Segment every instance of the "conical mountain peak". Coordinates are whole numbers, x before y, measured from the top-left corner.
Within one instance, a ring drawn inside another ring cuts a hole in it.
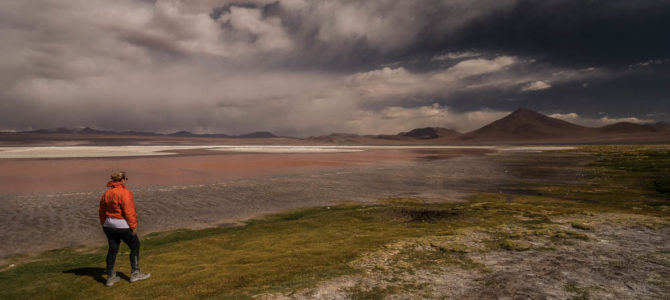
[[[590,130],[590,128],[585,127],[547,116],[526,108],[520,108],[503,118],[472,132],[465,135],[464,139],[482,139],[507,140],[530,139],[541,139],[581,135]]]

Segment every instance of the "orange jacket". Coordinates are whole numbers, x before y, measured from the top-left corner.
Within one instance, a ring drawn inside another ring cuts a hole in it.
[[[137,226],[137,216],[132,192],[126,188],[123,182],[119,182],[109,181],[106,187],[110,187],[101,197],[99,208],[99,216],[101,225],[105,223],[106,218],[125,219],[131,229],[135,230]]]

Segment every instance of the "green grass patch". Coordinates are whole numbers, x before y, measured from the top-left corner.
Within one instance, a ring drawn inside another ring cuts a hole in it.
[[[347,264],[362,254],[376,250],[389,243],[403,239],[447,234],[454,229],[471,226],[471,222],[463,218],[468,209],[463,205],[444,204],[440,205],[423,205],[420,210],[413,205],[407,206],[387,205],[320,208],[300,210],[253,220],[244,226],[198,230],[182,230],[148,235],[142,238],[141,264],[144,270],[153,274],[148,281],[131,284],[124,280],[109,289],[102,284],[105,248],[93,249],[88,255],[72,249],[65,249],[47,252],[39,256],[39,261],[18,263],[18,265],[0,273],[0,299],[13,299],[114,298],[120,295],[143,298],[160,298],[245,297],[268,291],[288,291],[312,285],[319,281],[341,275],[357,273]],[[130,275],[126,257],[128,251],[124,245],[117,261],[117,270],[122,277]],[[497,224],[499,211],[492,211],[482,214],[482,208],[474,208],[469,214],[478,214],[487,219],[486,224]],[[424,260],[460,263],[464,260],[435,251],[435,257],[426,256]]]
[[[500,243],[500,247],[503,249],[507,250],[520,251],[526,251],[531,249],[531,245],[528,241],[518,240],[505,239]]]
[[[581,222],[572,222],[571,225],[572,229],[573,228],[584,230],[591,230],[593,229],[592,226],[589,225]]]

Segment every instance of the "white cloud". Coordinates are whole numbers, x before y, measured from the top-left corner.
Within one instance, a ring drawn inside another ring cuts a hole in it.
[[[386,133],[397,133],[423,127],[442,127],[452,129],[464,133],[481,127],[510,113],[490,110],[484,110],[473,112],[467,112],[461,113],[453,112],[447,107],[436,104],[429,105],[414,107],[402,107],[392,106],[377,112],[368,111],[360,113],[356,119],[343,124],[339,131],[344,132],[351,132],[355,128],[367,128],[362,133],[373,134]]]
[[[491,60],[482,58],[466,60],[460,62],[446,70],[446,72],[440,74],[439,77],[446,78],[454,77],[460,79],[485,74],[497,72],[517,62],[516,58],[508,56],[500,56]]]
[[[350,98],[355,98],[363,101],[392,102],[401,98],[410,98],[414,96],[421,96],[425,98],[436,97],[445,97],[468,86],[474,76],[500,74],[500,76],[515,76],[507,73],[506,69],[518,61],[513,57],[501,56],[491,59],[478,59],[464,60],[449,68],[426,73],[412,73],[401,67],[395,68],[385,67],[381,69],[357,73],[346,77],[345,83],[337,93],[347,93],[351,94]]]
[[[576,113],[568,113],[566,114],[557,113],[548,115],[550,117],[555,118],[574,123],[583,124],[582,121],[583,121],[581,117]]]
[[[613,118],[608,116],[604,116],[599,118],[593,118],[583,117],[575,113],[568,113],[564,114],[556,113],[548,116],[559,119],[584,126],[593,127],[600,127],[620,122],[627,122],[639,124],[651,123],[655,121],[646,119],[641,119],[634,117],[627,117]]]
[[[529,83],[521,88],[521,91],[535,91],[542,90],[546,89],[551,88],[551,85],[543,81],[536,81]]]
[[[607,116],[606,116],[599,119],[598,120],[601,124],[606,125],[612,124],[620,122],[627,122],[639,124],[653,123],[655,121],[653,120],[645,119],[641,119],[634,117],[633,117],[611,118]]]
[[[661,59],[659,58],[660,59],[656,59],[648,60],[646,61],[628,65],[628,68],[631,69],[642,67],[646,67],[654,65],[661,65],[670,62],[670,59],[666,58]]]
[[[445,54],[433,57],[431,60],[435,61],[452,60],[457,60],[467,58],[471,58],[481,56],[481,54],[476,52],[466,51],[462,52],[458,52],[446,53]]]

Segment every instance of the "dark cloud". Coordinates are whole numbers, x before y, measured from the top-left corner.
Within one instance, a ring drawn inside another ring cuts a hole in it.
[[[301,59],[292,63],[329,68],[367,69],[392,62],[403,61],[417,70],[433,68],[434,64],[429,59],[442,53],[472,50],[497,54],[517,55],[534,58],[554,64],[575,67],[622,67],[632,63],[667,57],[670,52],[670,39],[664,38],[670,30],[670,3],[666,1],[585,1],[581,0],[537,1],[502,1],[495,5],[488,1],[456,2],[442,2],[429,6],[413,3],[407,5],[417,7],[410,10],[391,5],[380,8],[369,2],[364,6],[376,12],[369,17],[382,16],[389,20],[389,31],[404,29],[410,32],[410,38],[399,35],[397,44],[387,45],[376,43],[373,35],[354,35],[344,40],[319,40],[318,35],[324,29],[323,24],[310,24],[304,15],[296,16],[286,13],[281,15],[283,20],[292,25],[291,31],[301,39]],[[413,18],[395,18],[403,12]],[[459,15],[464,10],[478,12]],[[333,9],[332,14],[337,16],[338,11]]]
[[[497,1],[481,0],[461,0],[433,2],[429,5],[420,0],[396,1],[379,0],[381,1],[291,1],[292,5],[284,5],[278,13],[287,29],[298,42],[299,51],[295,52],[296,56],[289,56],[285,62],[300,67],[309,67],[348,72],[366,70],[397,61],[413,64],[418,67],[435,55],[456,49],[455,47],[445,47],[444,43],[449,43],[448,37],[455,36],[458,31],[463,29],[476,20],[485,17],[499,10],[505,10],[513,6],[516,0],[501,0]]]
[[[575,119],[588,118],[592,124],[627,118],[668,120],[670,67],[670,41],[665,37],[670,28],[670,5],[667,1],[489,0],[402,1],[388,0],[365,1],[267,0],[229,1],[221,0],[87,1],[4,1],[0,5],[0,130],[69,126],[94,126],[106,129],[167,131],[184,130],[237,134],[260,130],[299,136],[336,132],[385,133],[426,126],[447,126],[466,132],[522,106]]]
[[[549,88],[535,91],[521,92],[515,90],[485,89],[474,91],[462,91],[442,100],[455,110],[460,112],[478,110],[484,108],[507,111],[513,110],[519,107],[525,107],[549,113],[567,113],[576,112],[585,117],[596,118],[605,114],[611,117],[622,118],[633,116],[642,117],[652,115],[657,120],[668,120],[666,113],[670,105],[668,97],[670,90],[666,83],[670,75],[670,69],[666,67],[653,70],[620,71],[615,73],[555,83]]]
[[[605,66],[622,67],[634,62],[665,57],[670,53],[670,40],[665,37],[670,29],[668,18],[670,14],[670,1],[627,1],[623,0],[597,1],[564,0],[560,1],[520,1],[513,9],[494,13],[487,18],[477,20],[463,30],[454,38],[442,42],[459,47],[473,47],[535,57],[554,63],[587,66]]]

